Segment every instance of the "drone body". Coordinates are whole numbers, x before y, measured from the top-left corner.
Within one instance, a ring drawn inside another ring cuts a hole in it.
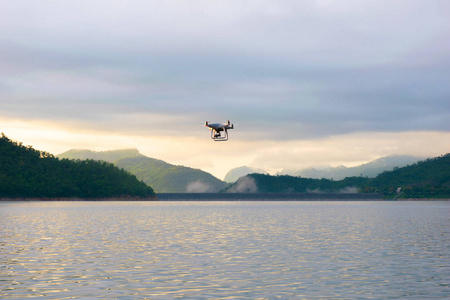
[[[211,131],[211,138],[215,141],[227,141],[228,139],[228,134],[227,130],[230,129],[234,129],[234,125],[229,122],[231,121],[227,121],[227,123],[209,123],[207,120],[204,125],[209,128]]]

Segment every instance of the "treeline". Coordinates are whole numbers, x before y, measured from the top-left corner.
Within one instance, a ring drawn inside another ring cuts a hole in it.
[[[0,197],[5,198],[63,198],[68,197],[85,198],[136,197],[154,197],[153,189],[129,173],[116,167],[111,163],[88,160],[77,160],[59,159],[47,152],[36,150],[29,146],[25,146],[21,143],[12,141],[2,133],[0,140]]]
[[[349,192],[372,193],[381,193],[387,198],[450,198],[450,153],[442,156],[425,160],[402,168],[396,168],[392,171],[386,171],[373,178],[361,177],[348,177],[342,180],[316,179],[296,177],[287,175],[279,176],[275,176],[260,174],[251,174],[242,178],[225,190],[236,190],[240,185],[249,184],[249,179],[251,179],[257,191],[265,193],[294,193],[317,192],[332,193]]]
[[[295,193],[318,192],[330,193],[347,192],[356,192],[355,186],[356,187],[360,186],[366,182],[368,178],[358,177],[349,177],[339,181],[335,181],[328,179],[317,179],[297,177],[286,175],[273,176],[265,174],[254,174],[246,175],[253,179],[256,185],[258,192],[267,193]],[[231,186],[238,184],[239,185],[239,181]]]

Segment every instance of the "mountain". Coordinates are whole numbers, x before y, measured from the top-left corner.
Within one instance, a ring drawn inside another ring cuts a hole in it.
[[[224,181],[230,183],[237,181],[239,178],[248,174],[255,173],[259,173],[263,174],[268,173],[262,169],[258,169],[245,166],[244,166],[232,169],[228,172],[224,178]]]
[[[75,159],[90,159],[101,160],[113,163],[117,166],[126,170],[133,174],[140,180],[153,187],[158,193],[175,193],[196,192],[200,193],[207,192],[218,192],[226,186],[226,183],[220,180],[208,173],[201,170],[182,166],[176,166],[157,159],[147,157],[139,153],[138,149],[127,149],[123,150],[104,151],[98,152],[87,150],[70,150],[57,157]]]
[[[386,198],[450,198],[450,153],[442,156],[425,160],[400,168],[395,168],[391,171],[385,171],[373,178],[363,177],[347,177],[341,180],[320,179],[296,177],[287,175],[276,175],[250,174],[240,178],[237,182],[228,187],[224,192],[252,192],[275,193],[285,193],[294,192],[298,193],[311,192],[346,192],[383,193]]]
[[[309,168],[298,171],[294,171],[284,170],[276,174],[283,175],[300,176],[306,178],[318,178],[316,179],[324,178],[337,180],[341,180],[347,177],[360,176],[372,178],[385,171],[390,171],[397,167],[403,167],[419,161],[423,159],[418,157],[403,155],[393,155],[391,156],[386,156],[365,164],[353,167],[337,166],[339,167],[330,167],[323,169]]]
[[[24,146],[20,143],[11,141],[3,133],[0,139],[0,197],[15,198],[104,198],[128,198],[132,197],[147,198],[155,197],[153,189],[140,181],[133,175],[117,167],[110,163],[91,160],[78,160],[58,159],[49,153],[36,150],[29,146]]]

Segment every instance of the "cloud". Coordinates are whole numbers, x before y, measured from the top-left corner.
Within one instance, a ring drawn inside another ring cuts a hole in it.
[[[55,3],[24,6],[17,1],[6,3],[1,15],[3,39],[0,43],[2,73],[1,78],[3,114],[19,118],[30,116],[45,119],[70,117],[84,121],[92,112],[100,117],[120,114],[131,115],[137,112],[167,115],[189,115],[191,122],[204,116],[221,117],[242,122],[250,133],[270,122],[271,126],[265,126],[265,134],[274,139],[294,139],[350,133],[359,130],[395,132],[406,130],[448,130],[450,87],[445,83],[449,75],[450,54],[448,42],[449,26],[445,12],[447,1],[408,2],[400,1],[386,5],[377,1],[360,2],[342,1],[338,5],[325,1],[302,2],[292,1],[263,1],[256,6],[229,0],[225,6],[205,1],[181,2],[168,1],[152,2],[135,1],[126,6],[110,1]],[[139,125],[132,122],[125,125],[135,131]]]
[[[291,163],[297,166],[317,161],[337,162],[362,161],[390,152],[389,147],[414,153],[414,148],[406,149],[401,142],[393,142],[391,136],[408,136],[409,132],[436,142],[440,150],[444,143],[435,140],[435,134],[445,137],[450,130],[450,85],[450,24],[448,20],[449,2],[445,0],[357,1],[262,1],[254,2],[232,1],[82,1],[46,1],[38,3],[17,0],[3,2],[0,14],[0,121],[15,120],[33,128],[45,124],[67,129],[67,136],[78,130],[81,135],[121,136],[120,140],[147,141],[136,147],[181,163],[195,161],[196,166],[225,169],[231,163],[263,165],[270,169],[281,168]],[[173,154],[174,149],[197,149],[205,135],[203,124],[206,120],[213,122],[230,120],[236,125],[228,141],[236,144],[218,150],[209,144],[200,144],[211,153],[217,152],[228,160],[214,162],[211,158],[202,156],[202,163],[196,150]],[[357,136],[359,140],[351,149],[345,146],[345,141]],[[381,151],[379,144],[371,143],[372,136],[377,142],[389,144]],[[417,142],[404,141],[406,145],[423,147]],[[165,147],[166,151],[153,151]]]
[[[246,176],[239,178],[238,180],[232,187],[227,190],[227,192],[232,193],[254,193],[258,191],[258,189],[255,181],[253,178]]]
[[[186,190],[187,193],[203,193],[212,192],[212,189],[210,185],[199,180],[198,180],[194,182],[191,182],[187,185]]]
[[[287,141],[280,143],[275,141],[271,142],[266,142],[264,147],[254,150],[254,159],[250,166],[258,167],[273,173],[278,170],[283,169],[298,170],[310,167],[325,166],[337,166],[342,165],[350,167],[365,163],[384,156],[396,154],[407,154],[420,157],[433,157],[449,152],[450,146],[450,133],[436,132],[407,132],[395,133],[373,132],[360,132],[346,135],[340,135],[319,139],[315,139],[296,141]]]
[[[339,190],[339,193],[358,193],[358,189],[355,187],[346,187],[344,188]]]

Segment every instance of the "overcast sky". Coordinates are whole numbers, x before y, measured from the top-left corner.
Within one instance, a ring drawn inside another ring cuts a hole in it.
[[[0,1],[0,129],[10,138],[55,154],[75,148],[98,150],[137,148],[145,155],[177,164],[203,169],[222,179],[229,169],[245,165],[266,169],[271,172],[314,166],[354,165],[392,154],[409,154],[430,157],[450,152],[450,0],[337,1],[229,1],[79,1]],[[214,143],[203,123],[207,120],[213,122],[231,121],[235,126],[227,143]]]

